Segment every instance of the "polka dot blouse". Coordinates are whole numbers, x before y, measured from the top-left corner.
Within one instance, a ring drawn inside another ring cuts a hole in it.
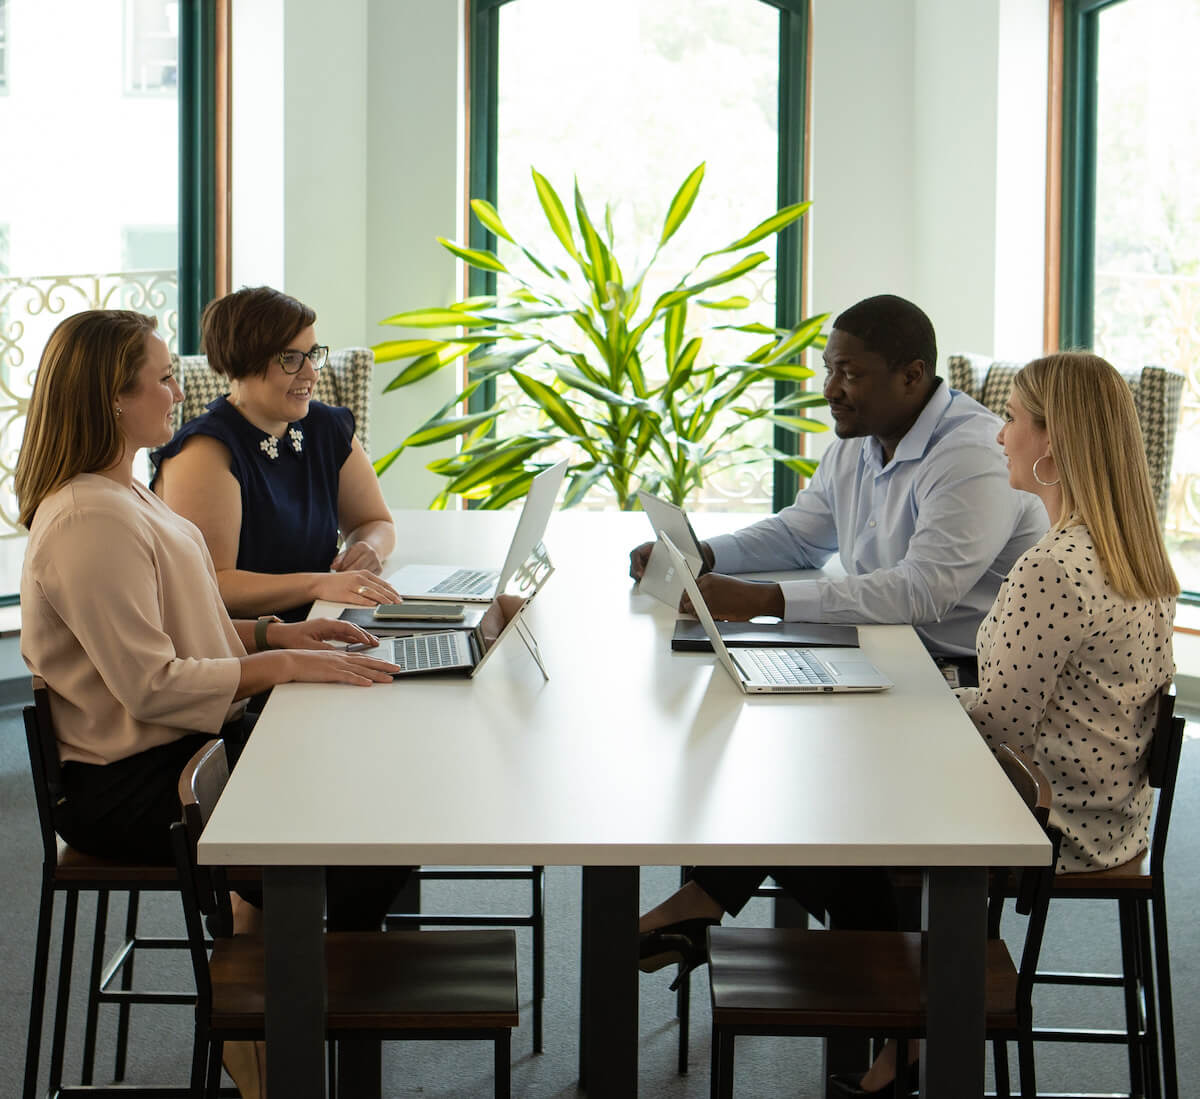
[[[1087,529],[1080,525],[1049,533],[1015,562],[977,636],[980,687],[958,691],[962,704],[992,749],[1003,742],[1030,754],[1045,773],[1053,789],[1051,819],[1064,833],[1058,872],[1106,869],[1131,859],[1147,847],[1153,793],[1147,782],[1147,752],[1155,717],[1154,695],[1174,676],[1171,636],[1175,599],[1126,601],[1108,586]]]

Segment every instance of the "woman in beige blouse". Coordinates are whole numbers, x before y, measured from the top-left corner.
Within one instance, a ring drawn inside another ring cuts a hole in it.
[[[1100,870],[1126,862],[1147,848],[1152,803],[1147,754],[1156,716],[1156,695],[1173,679],[1172,630],[1178,585],[1161,535],[1132,393],[1117,371],[1099,355],[1067,351],[1032,361],[1016,377],[999,440],[1008,460],[1011,486],[1041,498],[1052,529],[1015,562],[978,634],[979,686],[958,691],[961,702],[991,747],[1006,743],[1031,755],[1052,784],[1051,821],[1063,834],[1057,872]],[[895,1042],[891,1042],[861,1081],[841,1081],[839,1095],[864,1095],[884,1088],[894,1077]]]
[[[15,479],[21,521],[30,531],[21,581],[22,654],[31,671],[46,680],[63,766],[65,797],[56,807],[55,828],[73,847],[98,855],[169,863],[168,827],[180,814],[175,785],[184,763],[206,739],[221,734],[235,759],[248,731],[243,700],[274,685],[294,681],[343,683],[362,686],[391,681],[392,664],[328,646],[327,641],[368,642],[370,635],[346,622],[232,621],[224,608],[211,558],[196,526],[177,515],[132,476],[136,451],[164,444],[172,435],[171,409],[183,398],[153,318],[126,311],[90,311],[67,318],[52,332],[38,368]],[[399,869],[330,886],[330,921],[376,926],[407,871]],[[239,930],[253,925],[255,910],[240,904],[236,910]],[[240,1076],[245,1094],[256,1094],[253,1063]]]

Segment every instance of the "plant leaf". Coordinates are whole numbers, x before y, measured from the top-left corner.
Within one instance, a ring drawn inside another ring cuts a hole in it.
[[[470,203],[470,207],[476,218],[484,228],[493,234],[512,243],[516,243],[505,227],[495,207],[485,199],[473,199]]]
[[[531,400],[563,431],[582,440],[588,440],[588,432],[578,415],[568,402],[550,387],[535,379],[514,369],[510,375]]]
[[[751,304],[749,298],[743,295],[735,295],[718,301],[697,300],[697,305],[714,310],[738,310],[747,308]]]
[[[599,307],[606,300],[608,283],[611,279],[608,252],[587,213],[583,198],[576,179],[574,190],[574,198],[576,214],[588,259],[591,272],[591,281],[596,304]]]
[[[382,475],[398,458],[405,448],[403,443],[390,451],[373,462],[373,468],[377,477]]]
[[[446,486],[447,493],[464,493],[506,479],[502,475],[515,468],[523,468],[523,463],[554,440],[539,438],[529,442],[523,435],[507,441],[514,444],[470,464]]]
[[[718,251],[707,253],[702,259],[744,248],[786,228],[801,217],[811,206],[811,202],[806,201],[785,207],[765,219],[743,236]]]
[[[461,416],[448,417],[429,421],[413,432],[404,440],[403,446],[421,447],[445,441],[472,430],[480,425],[493,423],[502,411],[496,407],[489,411]]]
[[[473,345],[468,343],[448,342],[437,351],[416,358],[384,387],[384,393],[417,382],[439,370],[446,365],[470,351]]]
[[[570,256],[578,262],[583,262],[575,244],[569,221],[562,203],[550,182],[535,169],[531,168],[533,180],[538,197],[551,229]]]
[[[674,370],[675,363],[681,345],[686,318],[686,303],[681,303],[667,311],[664,321],[664,329],[663,340],[665,352],[666,367],[669,372]]]
[[[467,248],[457,245],[442,237],[437,237],[438,243],[450,252],[462,259],[470,265],[479,269],[507,274],[507,269],[497,256],[490,251]]]
[[[429,339],[411,339],[405,340],[384,341],[372,347],[377,363],[390,361],[425,354],[441,346],[445,341]]]
[[[689,175],[680,187],[670,204],[659,243],[660,249],[671,238],[689,214],[698,193],[705,171],[706,164],[702,162]]]
[[[782,340],[768,356],[768,363],[777,363],[812,345],[830,314],[826,313],[806,319],[792,331],[790,335]]]
[[[803,417],[780,415],[772,415],[767,417],[769,421],[794,433],[820,433],[828,430],[828,425],[820,421]]]
[[[491,322],[471,314],[448,308],[430,308],[399,313],[385,319],[382,324],[404,327],[423,328],[457,327],[461,326],[470,327],[485,326]]]

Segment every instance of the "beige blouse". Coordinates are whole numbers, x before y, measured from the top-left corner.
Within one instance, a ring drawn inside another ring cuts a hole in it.
[[[991,747],[1003,742],[1029,751],[1053,787],[1051,819],[1064,833],[1058,872],[1101,869],[1125,863],[1147,847],[1152,801],[1145,757],[1155,722],[1155,695],[1174,675],[1172,640],[1175,599],[1126,600],[1108,587],[1087,528],[1080,525],[1049,533],[1017,560],[977,636],[981,686],[958,692],[961,702]]]
[[[22,654],[31,672],[46,679],[62,759],[98,764],[112,762],[194,732],[215,733],[244,707],[233,703],[245,650],[221,600],[211,559],[199,530],[138,483],[131,489],[98,474],[83,474],[45,499],[37,510],[25,555],[21,586]]]

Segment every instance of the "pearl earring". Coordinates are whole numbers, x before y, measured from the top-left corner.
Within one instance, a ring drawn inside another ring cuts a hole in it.
[[[123,415],[123,409],[119,406],[115,407],[116,416],[119,417]]]

